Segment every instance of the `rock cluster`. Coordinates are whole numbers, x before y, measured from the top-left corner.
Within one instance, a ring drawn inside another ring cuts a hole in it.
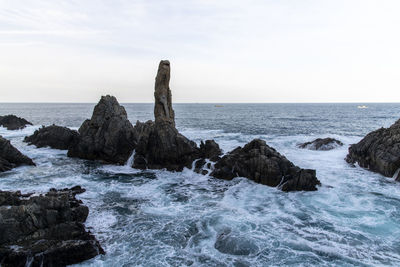
[[[360,166],[368,169],[372,171],[380,173],[388,177],[392,177],[400,167],[400,120],[399,120],[388,128],[381,128],[366,135],[359,143],[351,145],[349,148],[349,152],[346,158],[346,161],[353,164],[357,162]]]
[[[19,192],[14,192],[0,191],[0,262],[2,266],[64,266],[78,263],[89,259],[104,253],[99,243],[91,233],[86,231],[84,224],[88,215],[89,210],[81,201],[76,199],[75,195],[86,191],[78,186],[70,189],[57,190],[52,189],[44,195],[35,196],[31,194],[24,195]]]
[[[312,150],[319,150],[323,151],[330,150],[334,149],[340,146],[343,146],[343,143],[340,141],[333,138],[326,138],[320,139],[322,138],[318,138],[314,140],[313,141],[304,143],[299,145],[300,148],[306,148]]]
[[[24,142],[26,142],[30,145],[34,145],[39,148],[42,147],[50,147],[50,148],[66,150],[74,146],[79,139],[79,135],[77,131],[64,127],[54,125],[50,125],[52,126],[43,127],[35,131],[33,135],[25,137]]]
[[[243,147],[239,147],[222,157],[215,165],[215,169],[210,175],[219,178],[231,180],[236,177],[245,177],[259,183],[270,186],[275,187],[279,186],[284,191],[299,191],[297,190],[312,191],[317,190],[316,186],[321,184],[317,178],[315,170],[303,169],[296,166],[279,153],[273,148],[268,146],[265,141],[259,139],[255,139]]]
[[[128,159],[135,148],[136,140],[133,127],[128,119],[125,109],[118,102],[115,97],[107,95],[102,97],[98,104],[95,107],[91,119],[84,122],[79,129],[79,137],[76,143],[68,150],[68,156],[72,157],[76,157],[93,160],[100,160],[111,163],[124,164]]]
[[[6,115],[4,116],[0,116],[0,126],[2,126],[8,129],[9,130],[15,130],[22,129],[26,127],[26,125],[31,125],[33,124],[23,118],[18,117],[14,115]]]
[[[10,170],[13,168],[23,165],[35,165],[33,161],[28,157],[24,155],[17,149],[13,146],[12,146],[10,142],[4,138],[0,136],[0,172],[2,172]]]

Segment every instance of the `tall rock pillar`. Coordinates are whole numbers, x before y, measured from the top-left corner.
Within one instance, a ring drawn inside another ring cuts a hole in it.
[[[173,108],[172,109],[171,91],[169,87],[170,75],[170,62],[167,60],[162,60],[159,64],[157,75],[155,81],[155,90],[154,94],[155,98],[155,105],[154,109],[155,123],[166,122],[175,127],[175,116]]]

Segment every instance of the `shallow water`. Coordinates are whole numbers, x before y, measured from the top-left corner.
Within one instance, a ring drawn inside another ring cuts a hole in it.
[[[22,167],[0,174],[0,190],[20,190],[24,192],[44,192],[53,187],[60,188],[81,185],[88,190],[79,196],[90,209],[90,214],[86,224],[99,240],[108,254],[85,262],[77,266],[186,266],[380,266],[385,265],[400,266],[400,184],[378,174],[350,166],[343,160],[346,155],[348,145],[357,142],[369,131],[390,125],[400,117],[400,104],[368,104],[369,109],[357,109],[357,104],[228,104],[218,108],[213,104],[179,104],[174,106],[178,128],[186,137],[197,141],[214,138],[226,152],[255,138],[262,138],[300,167],[316,169],[323,186],[316,192],[296,192],[286,193],[239,178],[229,182],[199,175],[188,169],[181,173],[174,173],[166,171],[142,171],[123,166],[101,165],[95,162],[68,158],[65,151],[29,146],[22,142],[23,137],[30,134],[41,125],[55,124],[78,128],[83,120],[90,117],[94,104],[0,104],[0,115],[12,113],[32,121],[35,125],[19,131],[10,131],[0,128],[0,134],[37,163],[37,167]],[[296,144],[316,138],[328,136],[341,140],[346,145],[331,151],[316,151],[297,149]],[[152,119],[152,104],[125,104],[130,121]],[[242,250],[228,254],[221,252],[214,247],[218,234],[231,231],[233,245]]]

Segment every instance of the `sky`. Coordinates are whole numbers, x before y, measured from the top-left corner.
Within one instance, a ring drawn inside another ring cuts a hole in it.
[[[171,86],[174,103],[284,102],[400,102],[400,1],[395,0],[207,0],[12,0],[0,0],[0,102],[97,102],[101,95],[112,94],[121,102],[153,102],[154,81],[159,61],[168,58],[171,63]]]

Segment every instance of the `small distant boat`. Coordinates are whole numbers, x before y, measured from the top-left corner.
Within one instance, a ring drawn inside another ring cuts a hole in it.
[[[360,109],[364,109],[368,108],[368,107],[364,105],[360,105],[356,107]]]
[[[215,105],[215,107],[225,107],[222,105]]]

